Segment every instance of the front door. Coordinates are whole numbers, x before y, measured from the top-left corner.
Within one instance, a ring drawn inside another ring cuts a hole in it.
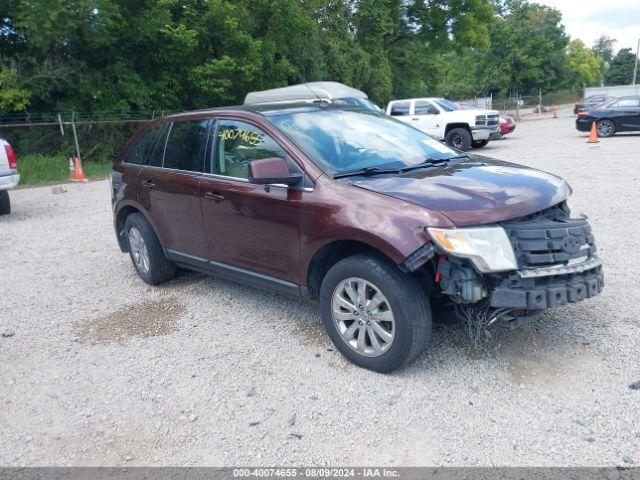
[[[248,181],[248,166],[251,161],[264,158],[279,157],[286,159],[293,173],[301,171],[287,156],[285,152],[271,137],[255,126],[245,122],[233,120],[219,120],[215,135],[211,169],[211,175],[205,175],[200,185],[202,208],[206,231],[208,236],[210,257],[219,268],[231,267],[237,270],[299,284],[300,242],[300,207],[301,192],[282,186],[269,186],[253,184]]]
[[[444,134],[443,128],[441,126],[441,117],[440,112],[436,106],[431,102],[427,100],[416,100],[413,105],[411,117],[412,121],[411,125],[436,138],[443,138]]]
[[[209,143],[208,138],[212,124],[212,120],[195,120],[193,121],[179,121],[170,125],[167,140],[154,148],[147,166],[143,167],[140,175],[139,200],[145,207],[156,229],[162,245],[172,254],[179,253],[206,259],[209,253],[207,237],[204,228],[198,187],[204,167],[205,152]]]
[[[635,131],[640,129],[640,97],[633,97],[629,98],[620,99],[614,106],[610,107],[616,109],[617,126],[620,131]]]

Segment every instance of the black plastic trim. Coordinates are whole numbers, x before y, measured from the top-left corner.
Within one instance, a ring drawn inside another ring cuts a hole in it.
[[[167,249],[167,255],[169,259],[173,261],[181,267],[194,270],[211,275],[217,276],[259,288],[294,296],[301,296],[300,286],[294,283],[237,267],[172,250]]]

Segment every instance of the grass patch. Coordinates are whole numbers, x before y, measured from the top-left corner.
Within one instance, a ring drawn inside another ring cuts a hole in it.
[[[62,155],[53,156],[39,155],[27,155],[18,159],[18,170],[21,176],[20,184],[24,186],[31,186],[48,183],[62,182],[69,179],[69,159]],[[108,176],[113,165],[109,162],[103,162],[87,161],[83,163],[83,170],[87,178],[92,179],[104,178]]]

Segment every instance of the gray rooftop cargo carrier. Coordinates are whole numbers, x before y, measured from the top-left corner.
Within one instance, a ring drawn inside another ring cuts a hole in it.
[[[337,82],[310,82],[286,87],[247,93],[243,104],[248,105],[266,104],[275,103],[306,102],[317,102],[324,101],[330,103],[348,104],[379,111],[379,107],[369,100],[367,95],[364,92]]]

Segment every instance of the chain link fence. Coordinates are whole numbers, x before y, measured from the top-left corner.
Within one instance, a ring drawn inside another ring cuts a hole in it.
[[[477,108],[498,110],[502,115],[509,115],[515,118],[521,118],[524,116],[544,114],[550,112],[553,105],[574,104],[581,96],[581,92],[574,90],[563,90],[559,91],[543,93],[541,90],[538,94],[524,95],[517,93],[512,93],[507,96],[495,96],[491,95],[484,97],[462,98],[456,100],[460,102]]]
[[[141,113],[118,114],[97,117],[93,115],[68,112],[59,113],[27,114],[16,114],[0,115],[0,136],[9,142],[20,156],[27,157],[31,155],[72,156],[79,156],[85,161],[110,162],[121,147],[140,125],[154,117],[154,113]]]
[[[140,125],[158,115],[154,112],[123,113],[99,116],[74,112],[27,114],[25,113],[0,115],[0,137],[8,141],[17,153],[22,185],[63,180],[69,176],[69,157],[81,157],[84,172],[91,177],[98,178],[105,176],[109,170],[113,159]]]

